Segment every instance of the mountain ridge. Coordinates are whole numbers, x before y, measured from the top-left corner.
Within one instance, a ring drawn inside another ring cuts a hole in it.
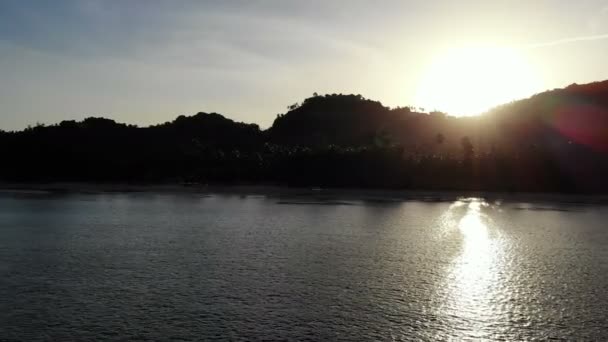
[[[289,107],[286,113],[277,115],[271,127],[263,131],[257,124],[237,122],[217,113],[200,112],[192,116],[179,116],[172,121],[144,127],[119,123],[109,119],[92,117],[79,121],[63,121],[54,125],[39,125],[20,131],[0,132],[0,148],[3,152],[3,167],[0,171],[0,181],[169,181],[274,183],[292,185],[352,186],[431,189],[587,192],[608,191],[608,183],[603,175],[608,171],[608,80],[552,90],[496,107],[483,115],[474,117],[453,117],[440,112],[422,113],[408,107],[390,108],[360,95],[317,94]]]

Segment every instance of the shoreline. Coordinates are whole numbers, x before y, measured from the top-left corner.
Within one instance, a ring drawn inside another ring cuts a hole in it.
[[[285,198],[315,198],[319,200],[335,200],[340,199],[376,202],[391,202],[414,201],[437,202],[453,201],[464,198],[476,197],[485,199],[492,202],[546,202],[608,204],[608,194],[580,194],[528,192],[475,191],[439,190],[415,190],[364,188],[332,188],[292,187],[268,184],[251,185],[201,184],[159,183],[154,184],[134,183],[98,183],[76,182],[22,183],[16,183],[0,182],[0,195],[5,194],[104,194],[153,193],[163,194],[256,195]]]

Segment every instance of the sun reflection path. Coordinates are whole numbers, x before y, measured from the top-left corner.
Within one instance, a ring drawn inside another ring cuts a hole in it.
[[[503,247],[500,233],[496,228],[487,212],[493,213],[496,208],[482,200],[477,198],[456,201],[448,211],[445,229],[455,238],[460,239],[461,252],[453,261],[445,281],[445,298],[440,313],[448,322],[457,336],[475,339],[491,339],[496,332],[492,327],[492,323],[496,321],[500,315],[505,314],[504,307],[500,305],[502,288],[501,284],[504,280],[505,266],[502,260]]]

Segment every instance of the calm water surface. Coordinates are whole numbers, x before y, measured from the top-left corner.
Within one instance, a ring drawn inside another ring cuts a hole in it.
[[[260,196],[180,194],[24,195],[0,195],[0,340],[215,340],[510,340],[608,340],[608,208],[600,205],[501,202],[472,198],[441,202],[405,201],[388,202],[360,201],[326,201]]]

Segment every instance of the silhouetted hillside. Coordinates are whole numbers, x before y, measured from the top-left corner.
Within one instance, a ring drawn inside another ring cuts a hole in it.
[[[56,125],[47,126],[39,125],[20,132],[2,133],[0,143],[3,148],[5,165],[0,172],[2,179],[25,181],[29,180],[50,181],[58,180],[99,181],[154,181],[184,178],[194,176],[204,159],[215,160],[232,151],[249,151],[258,150],[263,143],[261,131],[257,125],[237,123],[218,114],[199,113],[190,117],[180,116],[176,120],[159,125],[143,128],[117,123],[111,120],[100,118],[88,118],[81,122],[64,121]]]
[[[386,124],[391,121],[391,111],[379,102],[368,100],[359,95],[335,95],[315,96],[304,100],[301,105],[293,105],[291,110],[284,115],[278,115],[269,131],[269,136],[272,142],[279,144],[310,146],[325,146],[331,144],[343,146],[356,146],[373,144],[375,136],[380,134]]]
[[[290,107],[287,113],[279,115],[267,131],[261,131],[257,125],[235,122],[220,115],[200,113],[190,117],[181,116],[171,122],[145,128],[121,124],[102,118],[88,118],[81,122],[66,121],[50,126],[41,125],[18,132],[0,132],[0,144],[4,164],[0,171],[0,178],[9,181],[138,181],[246,182],[301,185],[409,188],[426,189],[462,189],[520,191],[607,192],[608,182],[605,176],[608,169],[608,81],[583,85],[573,85],[500,106],[479,117],[455,118],[442,113],[420,113],[407,108],[389,108],[359,95],[316,95]]]
[[[278,115],[268,132],[269,139],[274,143],[283,145],[315,147],[332,145],[345,147],[360,146],[399,145],[404,147],[411,153],[427,153],[459,154],[460,150],[459,142],[462,137],[473,134],[477,130],[478,118],[454,118],[442,113],[434,112],[430,114],[416,112],[407,107],[390,109],[379,102],[366,99],[359,95],[334,95],[316,96],[303,100],[302,105],[294,104],[286,114]],[[438,134],[442,135],[445,144],[436,144]]]

